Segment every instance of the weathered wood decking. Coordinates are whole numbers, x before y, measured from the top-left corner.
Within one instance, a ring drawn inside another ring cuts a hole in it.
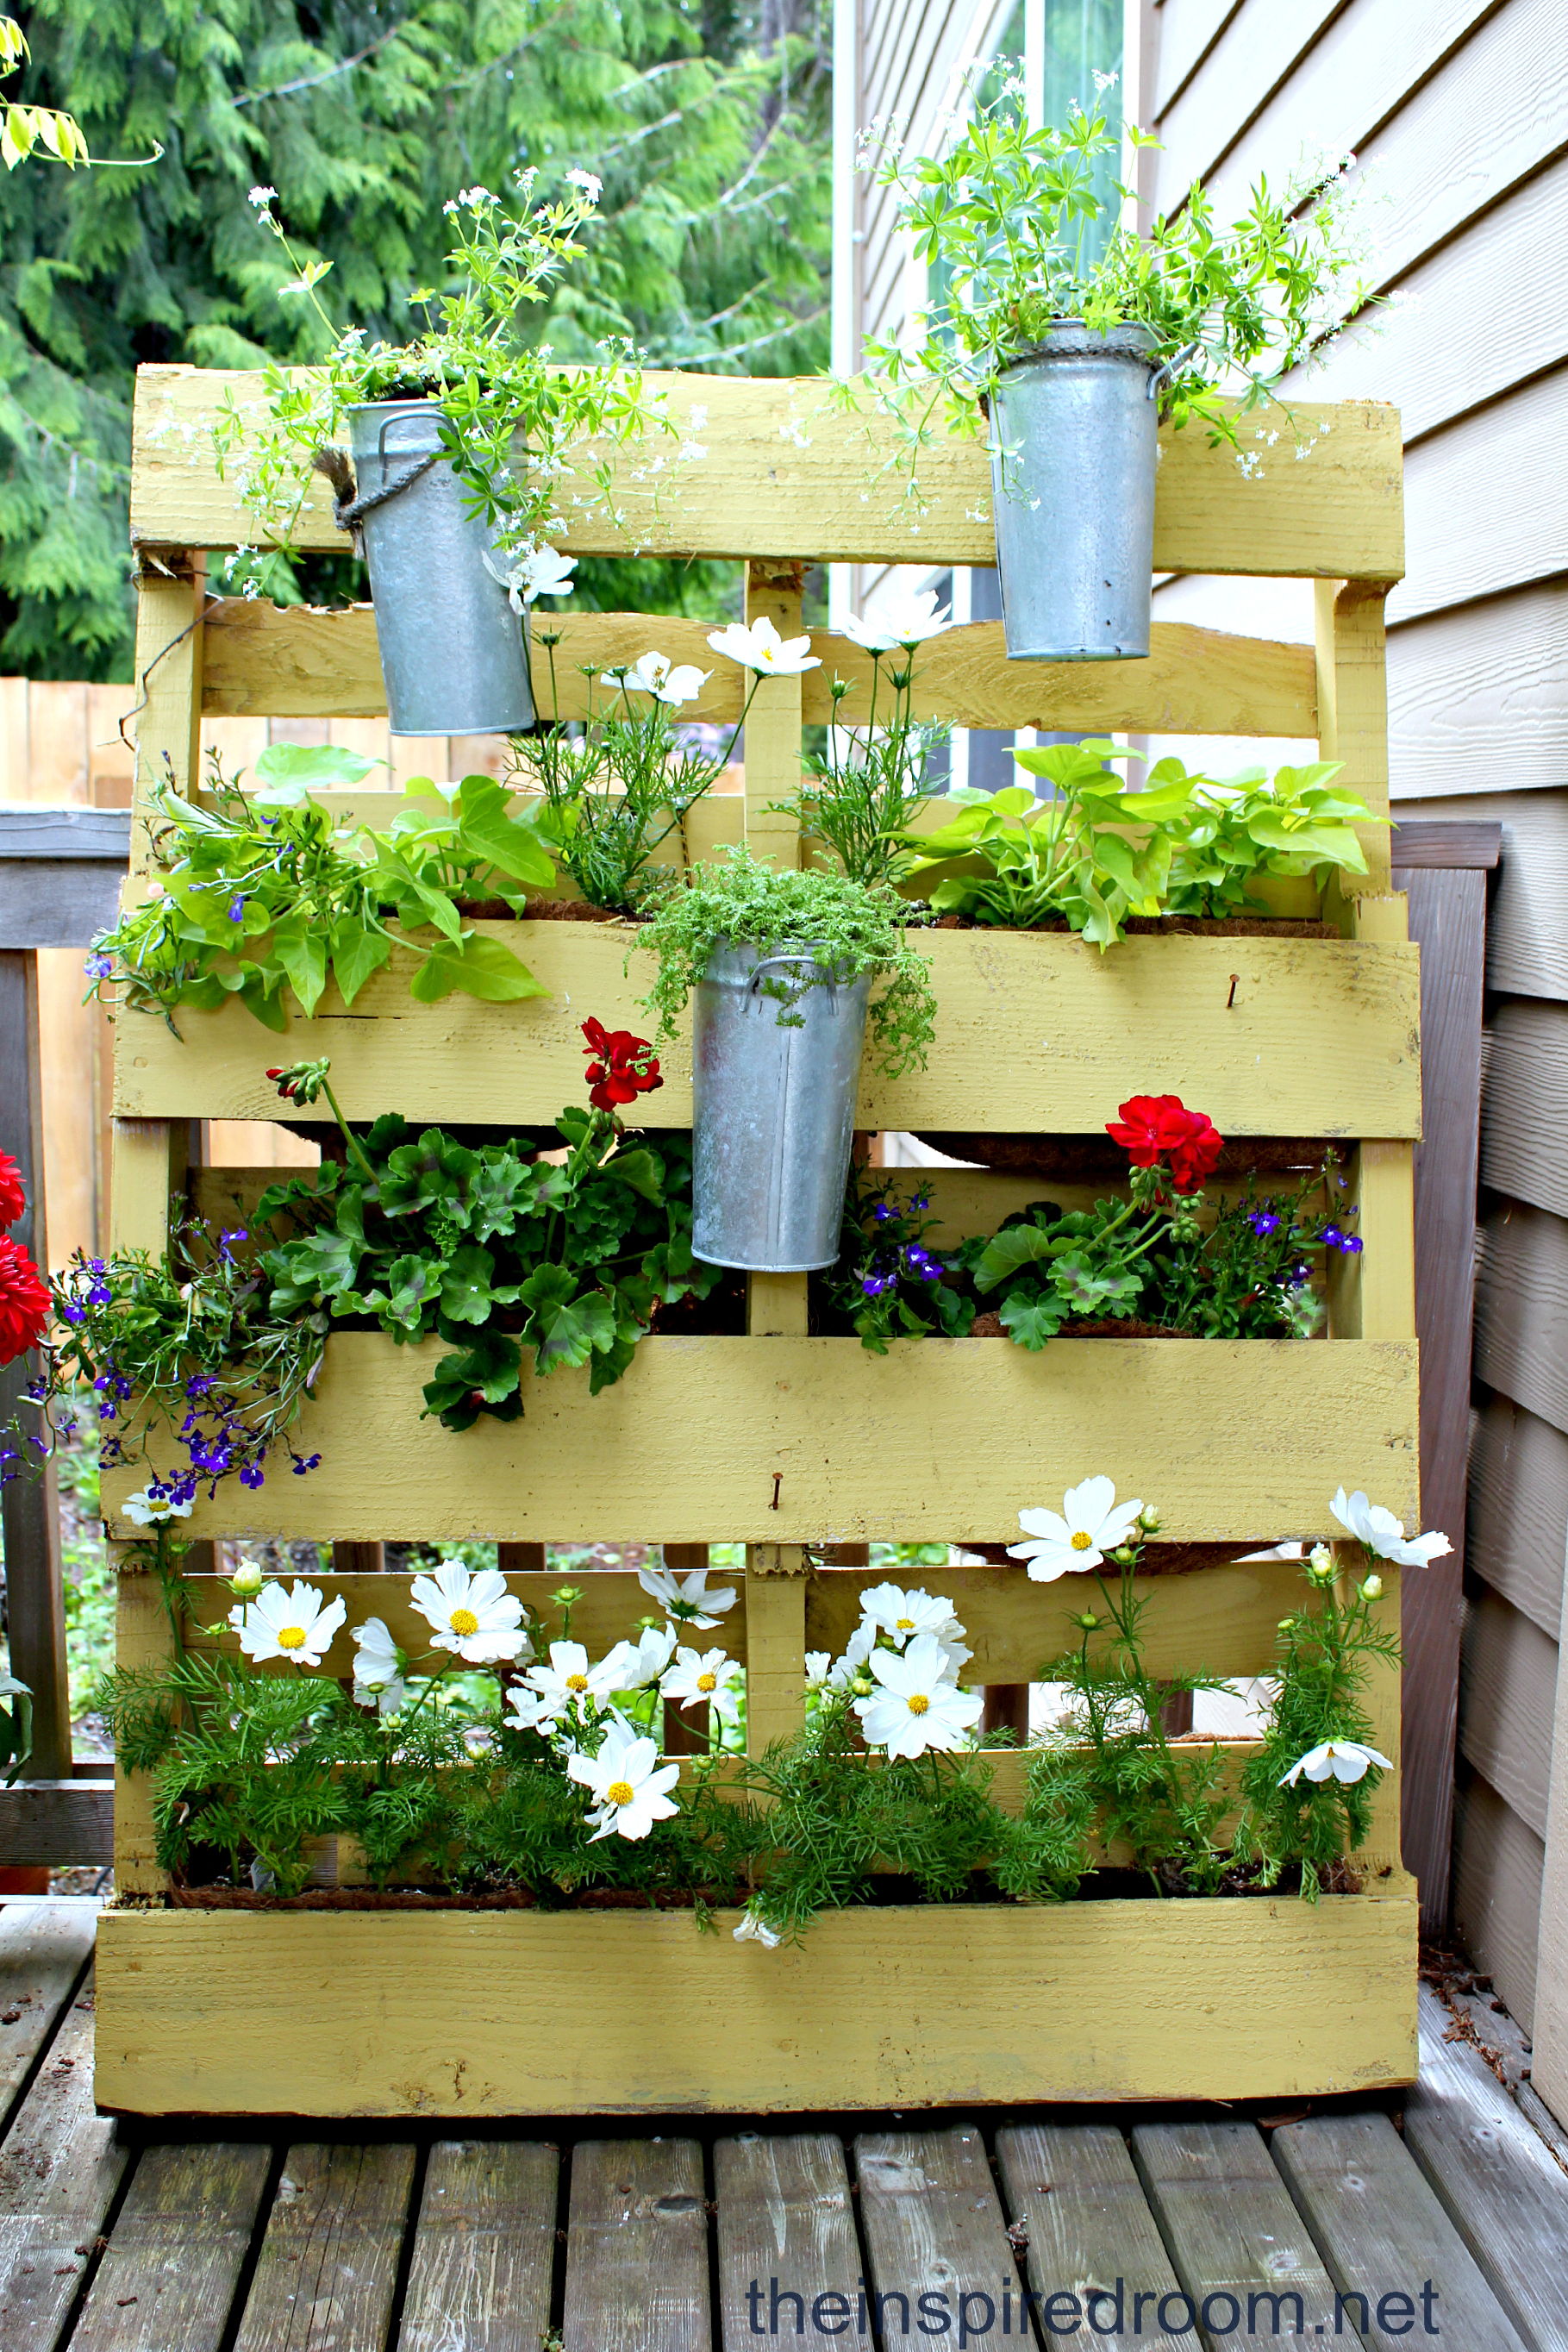
[[[1380,2352],[1407,2342],[1448,2344],[1457,2352],[1563,2352],[1568,2344],[1568,2174],[1473,2046],[1444,2039],[1453,2013],[1425,1993],[1422,2084],[1404,2101],[1293,2111],[836,2118],[757,2132],[674,2119],[664,2134],[593,2126],[454,2138],[449,2128],[206,2136],[131,2130],[94,2113],[90,1906],[20,1904],[0,1908],[0,2342],[5,2352],[732,2352],[759,2343],[986,2346],[1088,2342],[1146,2352],[1265,2344],[1303,2334]]]

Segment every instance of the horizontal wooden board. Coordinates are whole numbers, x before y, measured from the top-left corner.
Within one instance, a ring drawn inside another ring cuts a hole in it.
[[[897,485],[883,470],[895,446],[892,429],[870,411],[859,418],[841,412],[825,380],[653,375],[678,433],[705,448],[700,461],[670,467],[662,491],[630,478],[657,452],[653,444],[609,454],[616,513],[577,511],[562,543],[575,552],[986,565],[994,562],[988,460],[979,443],[939,437],[922,461],[923,513],[903,508]],[[1254,480],[1197,431],[1163,432],[1154,556],[1155,569],[1392,580],[1403,571],[1398,418],[1395,410],[1371,402],[1329,408],[1330,435],[1316,438],[1320,410],[1306,403],[1292,407],[1312,452],[1305,462],[1273,465]],[[243,415],[263,401],[260,374],[152,365],[140,370],[133,431],[132,535],[142,545],[217,549],[257,542],[258,525],[236,495],[243,457],[218,480],[209,428],[229,397]],[[324,484],[317,483],[305,504],[292,542],[300,549],[344,551]],[[1249,420],[1249,431],[1276,429],[1267,416]]]
[[[1541,1838],[1464,1759],[1460,1761],[1455,1818],[1454,1933],[1461,1947],[1479,1969],[1493,1978],[1498,1994],[1528,2033],[1534,2015],[1544,1851]]]
[[[1418,949],[1406,943],[1281,938],[1137,937],[1105,953],[1064,934],[937,931],[910,935],[930,961],[940,1010],[927,1070],[889,1081],[865,1062],[856,1124],[867,1129],[1092,1133],[1132,1092],[1177,1092],[1229,1135],[1408,1138],[1419,1134]],[[507,940],[553,994],[518,1005],[491,1006],[460,996],[426,1008],[409,998],[406,957],[369,982],[348,1014],[330,991],[313,1023],[296,1018],[282,1040],[234,1003],[216,1014],[181,1011],[176,1036],[155,1016],[125,1014],[116,1023],[116,1114],[131,1118],[269,1118],[287,1111],[264,1075],[268,1065],[327,1055],[346,1117],[363,1119],[395,1108],[414,1120],[540,1122],[582,1097],[582,1019],[646,1030],[637,1002],[653,974],[628,927],[554,922],[476,926]],[[681,1042],[665,1057],[666,1085],[638,1108],[645,1125],[690,1126],[689,1049]]]
[[[1540,469],[1539,451],[1560,444],[1568,426],[1568,368],[1560,367],[1422,440],[1407,456],[1406,476],[1409,555],[1408,579],[1388,600],[1390,625],[1551,577],[1561,572],[1568,528],[1568,491],[1553,469]]]
[[[1135,1590],[1145,1611],[1145,1653],[1154,1674],[1204,1670],[1232,1676],[1257,1676],[1275,1660],[1278,1619],[1299,1603],[1302,1588],[1300,1562],[1270,1560],[1139,1579]],[[932,1567],[898,1572],[904,1582],[950,1598],[974,1654],[962,1672],[967,1685],[1042,1679],[1042,1665],[1079,1642],[1071,1617],[1100,1601],[1092,1577],[1066,1578],[1049,1585],[1032,1582],[1021,1564],[1009,1568]],[[324,1656],[319,1672],[344,1679],[354,1673],[352,1629],[376,1614],[412,1656],[427,1653],[432,1628],[412,1605],[409,1576],[388,1572],[361,1575],[324,1574],[310,1580],[346,1601],[345,1628]],[[659,1609],[631,1571],[598,1570],[581,1577],[571,1615],[571,1634],[598,1657]],[[860,1593],[884,1580],[884,1570],[820,1570],[807,1584],[805,1647],[841,1654],[860,1619]],[[538,1654],[561,1633],[560,1611],[551,1603],[563,1580],[558,1572],[509,1574],[506,1581],[542,1629],[534,1644]],[[712,1631],[682,1636],[700,1647],[721,1645],[738,1664],[747,1660],[745,1576],[714,1571],[713,1589],[733,1585],[737,1600]],[[193,1627],[220,1624],[235,1603],[226,1578],[198,1576],[186,1580]],[[200,1650],[235,1649],[237,1637],[192,1633],[186,1646]]]
[[[96,2095],[111,2111],[440,2116],[479,2122],[526,2114],[765,2112],[1051,2100],[1249,2098],[1364,2091],[1415,2079],[1416,1906],[1404,1891],[1386,1898],[1255,1899],[854,1910],[821,1918],[802,1946],[769,1952],[733,1942],[734,1913],[719,1912],[712,1936],[678,1913],[234,1916],[187,1911],[107,1912],[99,1922]]]
[[[1056,1502],[1069,1485],[1100,1472],[1158,1508],[1168,1539],[1225,1541],[1331,1535],[1328,1498],[1340,1484],[1363,1487],[1409,1524],[1416,1517],[1416,1349],[1414,1341],[1057,1340],[1035,1356],[1004,1339],[898,1341],[881,1358],[850,1339],[648,1339],[622,1382],[592,1398],[584,1371],[526,1380],[524,1418],[455,1434],[423,1415],[421,1390],[444,1347],[396,1348],[380,1335],[342,1333],[329,1340],[319,1388],[297,1429],[301,1450],[323,1454],[321,1468],[299,1479],[277,1471],[255,1495],[230,1480],[184,1524],[191,1536],[254,1533],[303,1538],[747,1541],[1015,1540],[1019,1508]],[[107,1510],[144,1482],[145,1466],[105,1480]]]
[[[1469,1464],[1469,1508],[1466,1550],[1468,1567],[1531,1619],[1554,1642],[1559,1636],[1563,1610],[1565,1560],[1568,1557],[1568,1435],[1500,1396],[1485,1394],[1473,1425]]]
[[[1545,1840],[1552,1762],[1553,1703],[1558,1674],[1558,1644],[1499,1593],[1482,1591],[1467,1607],[1459,1702],[1458,1738],[1461,1752],[1519,1817]]]
[[[1506,785],[1511,796],[1527,791],[1559,791],[1568,778],[1568,580],[1535,583],[1390,629],[1387,644],[1391,793],[1396,801],[1473,793],[1500,743],[1508,743]]]
[[[1519,999],[1497,1004],[1488,1029],[1479,1169],[1484,1184],[1513,1199],[1568,1218],[1568,1004]]]
[[[1568,1433],[1568,1223],[1546,1212],[1504,1202],[1495,1207],[1482,1226],[1476,1295],[1474,1359],[1477,1373],[1490,1387]]]
[[[959,726],[1092,733],[1111,731],[1282,737],[1316,734],[1315,668],[1311,648],[1172,624],[1155,625],[1147,660],[1113,664],[1009,662],[999,621],[956,626],[921,650],[913,665],[915,715]],[[228,598],[209,611],[205,623],[202,709],[211,716],[380,717],[387,709],[371,604],[331,611]],[[659,615],[564,613],[533,621],[532,664],[536,701],[546,715],[572,719],[615,707],[616,695],[600,683],[607,666],[631,664],[651,649],[710,672],[699,696],[683,709],[684,719],[734,724],[740,717],[747,678],[736,665],[709,650],[707,623]],[[821,662],[802,682],[803,724],[857,723],[871,718],[873,659],[846,637],[815,631],[811,647]],[[886,714],[895,660],[883,663],[879,709]],[[830,690],[835,678],[853,689],[836,703]],[[552,677],[545,636],[559,635]],[[595,670],[591,692],[582,667]]]

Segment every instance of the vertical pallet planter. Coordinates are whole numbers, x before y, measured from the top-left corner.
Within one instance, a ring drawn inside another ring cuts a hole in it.
[[[190,1575],[211,1576],[210,1538],[259,1533],[360,1544],[389,1539],[744,1541],[747,1569],[726,1643],[747,1666],[747,1738],[758,1747],[800,1721],[805,1650],[842,1646],[870,1571],[812,1567],[808,1548],[886,1538],[1005,1543],[1019,1509],[1097,1470],[1158,1503],[1164,1539],[1249,1546],[1330,1535],[1327,1496],[1343,1480],[1416,1517],[1417,1424],[1410,1189],[1419,1106],[1417,969],[1378,833],[1364,889],[1335,906],[1339,937],[1136,937],[1106,957],[1065,935],[932,934],[939,1033],[927,1071],[894,1083],[867,1075],[859,1116],[864,1128],[1075,1135],[1098,1129],[1129,1090],[1186,1092],[1231,1136],[1333,1139],[1343,1148],[1366,1248],[1337,1278],[1327,1338],[1304,1341],[1058,1340],[1034,1357],[1000,1339],[898,1341],[884,1358],[807,1331],[805,1277],[752,1276],[747,1338],[648,1338],[622,1382],[595,1399],[575,1372],[526,1389],[523,1418],[455,1435],[419,1417],[422,1353],[367,1334],[335,1335],[300,1434],[321,1470],[197,1506]],[[131,2112],[503,2115],[1320,2094],[1410,2080],[1415,2069],[1415,1889],[1399,1866],[1397,1774],[1388,1774],[1355,1895],[875,1909],[826,1916],[800,1948],[768,1953],[664,1912],[214,1910],[177,1905],[154,1861],[147,1787],[120,1777],[116,1907],[100,1923],[98,2084],[105,2105]],[[1306,461],[1251,479],[1192,434],[1166,440],[1155,556],[1159,568],[1314,578],[1320,633],[1313,650],[1160,625],[1148,662],[1075,667],[1006,664],[998,625],[952,631],[918,667],[920,714],[973,725],[1316,739],[1375,811],[1386,809],[1382,599],[1402,569],[1398,422],[1392,410],[1345,405]],[[349,1020],[331,996],[278,1047],[237,1007],[181,1018],[181,1037],[132,1014],[116,1026],[116,1244],[162,1247],[172,1194],[218,1209],[248,1179],[193,1165],[193,1121],[278,1116],[263,1063],[327,1054],[348,1117],[538,1123],[578,1089],[581,1013],[632,1024],[640,981],[612,925],[497,925],[554,992],[527,1005],[413,1004],[395,967],[370,982]],[[225,400],[256,401],[256,378],[150,368],[139,387],[132,525],[141,556],[140,772],[191,785],[204,711],[348,718],[382,708],[371,616],[213,603],[203,591],[204,557],[252,531],[212,466],[206,428]],[[623,524],[584,523],[571,548],[745,559],[749,614],[799,633],[802,569],[812,561],[988,562],[983,452],[956,444],[934,458],[919,539],[860,496],[876,456],[814,383],[665,379],[675,415],[702,403],[707,454],[674,509],[626,485]],[[1262,1674],[1297,1575],[1289,1562],[1240,1560],[1148,1580],[1150,1666]],[[824,722],[834,673],[857,682],[841,717],[865,717],[868,663],[830,636],[820,672],[763,683],[747,721],[746,797],[702,808],[692,854],[744,837],[775,862],[795,863],[799,840],[771,806],[795,788],[802,727]],[[1012,1568],[931,1571],[969,1629],[974,1683],[1027,1681],[1065,1643],[1070,1598]],[[570,663],[701,650],[695,625],[627,614],[571,618]],[[954,1232],[988,1229],[1026,1196],[1014,1179],[956,1171],[935,1179],[935,1208]],[[146,1576],[121,1575],[121,1663],[168,1656],[169,1623]],[[634,1576],[596,1574],[575,1628],[591,1646],[630,1629],[642,1607]],[[400,1634],[407,1580],[359,1574],[321,1580]],[[640,1118],[690,1123],[689,1055],[677,1047]],[[1379,1668],[1370,1699],[1377,1745],[1397,1754],[1398,1672]],[[691,716],[725,719],[739,707],[735,678],[713,677]],[[319,500],[300,523],[303,546],[337,543]],[[531,1567],[508,1580],[540,1600],[551,1580]],[[105,1480],[110,1522],[130,1483]],[[210,1585],[191,1622],[222,1614]],[[341,1639],[323,1671],[351,1670]],[[1380,1606],[1397,1625],[1396,1574]]]

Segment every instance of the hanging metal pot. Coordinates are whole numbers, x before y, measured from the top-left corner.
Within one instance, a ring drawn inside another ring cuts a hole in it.
[[[750,1271],[804,1272],[830,1265],[838,1256],[872,976],[836,982],[810,946],[764,955],[756,946],[716,942],[694,1000],[694,1255],[706,1262]],[[791,983],[788,1005],[763,988],[769,977]]]
[[[1159,389],[1170,369],[1155,362],[1154,330],[1135,323],[1097,332],[1077,320],[1062,320],[1000,373],[989,397],[995,530],[1007,651],[1010,659],[1068,661],[1145,657],[1149,648]]]
[[[511,732],[528,728],[535,720],[524,622],[495,565],[486,524],[465,511],[467,496],[440,448],[438,410],[427,400],[359,404],[349,411],[357,495],[340,516],[360,533],[369,571],[392,733],[420,735]]]

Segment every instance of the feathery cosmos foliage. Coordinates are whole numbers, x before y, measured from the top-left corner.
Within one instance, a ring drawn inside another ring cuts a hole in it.
[[[33,56],[10,94],[71,110],[96,155],[165,154],[149,170],[25,169],[0,184],[0,667],[43,677],[129,677],[131,615],[125,538],[131,388],[140,362],[242,367],[318,357],[319,329],[307,305],[278,299],[288,263],[246,199],[253,184],[272,185],[297,252],[333,264],[320,291],[335,319],[400,338],[411,331],[410,291],[436,278],[450,237],[441,204],[463,184],[505,190],[517,168],[588,169],[604,180],[601,226],[538,326],[563,359],[590,352],[606,333],[632,334],[653,362],[744,373],[810,372],[825,360],[829,214],[827,10],[818,0],[37,0],[26,23]],[[313,595],[355,593],[356,569],[346,556],[300,568]],[[668,567],[663,601],[712,606],[712,583]],[[583,567],[588,602],[625,600],[617,565]]]

